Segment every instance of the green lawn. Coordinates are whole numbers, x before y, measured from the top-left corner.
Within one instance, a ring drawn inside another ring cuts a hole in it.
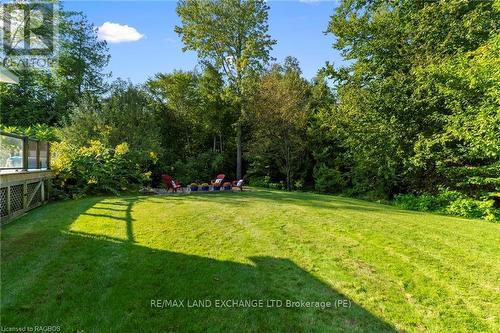
[[[400,210],[392,207],[334,196],[266,191],[181,196],[91,198],[54,203],[35,210],[2,228],[1,243],[1,325],[5,327],[60,325],[61,331],[110,332],[349,332],[407,331],[421,332],[500,332],[500,224]],[[215,307],[215,301],[228,299],[330,302],[346,300],[350,307],[310,308],[265,307],[247,308]],[[153,308],[150,300],[183,299],[184,307]],[[186,301],[212,300],[212,307],[188,309]]]

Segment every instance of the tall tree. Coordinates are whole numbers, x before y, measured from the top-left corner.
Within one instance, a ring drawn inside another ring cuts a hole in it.
[[[203,140],[201,133],[203,126],[198,110],[200,110],[202,102],[198,89],[199,80],[199,75],[194,72],[187,72],[177,71],[167,74],[156,74],[154,78],[150,80],[145,84],[150,97],[152,105],[156,113],[161,130],[162,145],[167,149],[166,163],[170,165],[176,160],[180,158],[183,160],[197,152]],[[197,132],[199,135],[192,135]]]
[[[457,184],[439,170],[444,164],[464,166],[483,163],[488,159],[469,159],[475,147],[464,145],[464,139],[457,135],[450,135],[451,128],[457,129],[456,121],[469,113],[469,119],[479,119],[478,115],[485,112],[469,105],[481,105],[495,88],[494,81],[478,81],[478,86],[466,94],[461,94],[456,84],[467,86],[467,76],[460,73],[460,62],[467,63],[471,59],[492,51],[493,47],[481,48],[493,36],[499,33],[497,26],[500,19],[499,1],[411,1],[345,0],[339,5],[331,19],[327,30],[337,36],[334,45],[350,63],[348,67],[332,72],[336,79],[339,102],[332,119],[335,124],[331,126],[344,136],[341,141],[346,148],[346,155],[351,165],[350,175],[356,191],[390,195],[403,191],[436,191],[439,185],[452,186]],[[472,129],[470,133],[483,131],[486,124],[489,128],[488,133],[494,132],[493,122],[473,121],[467,125]],[[461,157],[454,159],[443,158],[450,147]],[[495,68],[495,62],[478,62],[491,70]],[[487,115],[493,119],[498,116],[491,112]],[[454,138],[443,144],[443,138]],[[469,153],[457,153],[461,150]]]
[[[94,95],[98,95],[104,92],[107,88],[105,80],[111,75],[104,71],[110,58],[106,41],[99,40],[94,25],[90,23],[84,14],[79,12],[62,12],[61,28],[60,51],[56,65],[55,73],[60,85],[59,104],[63,109],[70,103],[76,104],[82,93],[89,93]]]
[[[118,80],[111,84],[109,96],[100,100],[90,95],[85,95],[79,104],[72,110],[60,135],[65,144],[77,147],[90,145],[93,140],[98,140],[107,147],[114,147],[126,141],[131,151],[135,151],[139,162],[150,161],[150,152],[157,154],[163,150],[160,141],[160,128],[156,121],[154,111],[150,108],[148,97],[142,88],[134,86],[129,82]]]
[[[60,15],[59,28],[59,50],[49,68],[40,69],[36,68],[25,68],[18,71],[20,81],[19,85],[1,85],[0,90],[1,123],[9,125],[26,126],[42,123],[51,125],[56,124],[69,113],[73,105],[77,104],[80,97],[83,93],[100,94],[106,89],[105,80],[107,75],[104,70],[109,60],[108,48],[105,41],[99,41],[94,27],[82,13],[61,11]]]
[[[233,142],[234,134],[232,126],[234,122],[234,115],[231,108],[223,98],[225,88],[219,73],[207,67],[203,73],[179,71],[167,74],[158,74],[146,83],[146,87],[150,100],[150,104],[155,112],[161,132],[161,140],[166,154],[161,160],[165,167],[186,182],[204,178],[208,179],[222,170],[234,169],[234,161],[233,152],[235,146]],[[234,177],[230,172],[228,176]]]
[[[236,134],[236,161],[236,178],[242,178],[242,122],[246,104],[245,100],[247,88],[251,81],[270,59],[270,51],[275,42],[268,34],[268,12],[269,8],[265,0],[180,0],[177,7],[177,12],[181,20],[181,26],[176,26],[175,30],[182,38],[184,49],[196,51],[201,62],[223,73],[227,83],[230,87],[234,97],[235,112],[237,120],[235,124]]]
[[[274,163],[285,176],[288,190],[292,190],[292,184],[305,156],[307,142],[306,133],[309,114],[308,102],[309,96],[309,85],[300,75],[300,69],[296,60],[288,57],[283,66],[275,65],[268,73],[264,74],[252,100],[252,117],[254,124],[251,151],[260,158]]]

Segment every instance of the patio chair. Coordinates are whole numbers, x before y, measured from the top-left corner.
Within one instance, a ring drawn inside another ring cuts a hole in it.
[[[176,193],[178,189],[181,189],[182,192],[182,184],[179,182],[174,180],[171,176],[167,175],[162,175],[162,180],[167,190],[167,192],[171,190],[172,190],[173,193]]]
[[[233,189],[235,187],[240,189],[240,191],[243,191],[243,188],[244,180],[242,179],[238,180],[236,180],[232,182],[232,185]]]
[[[222,186],[223,182],[224,182],[225,174],[220,174],[218,175],[217,175],[216,179],[211,181],[211,185],[213,186],[215,185]]]

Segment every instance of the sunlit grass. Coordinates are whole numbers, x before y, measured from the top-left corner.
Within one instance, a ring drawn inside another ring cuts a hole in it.
[[[498,331],[500,307],[500,225],[478,221],[401,210],[386,206],[346,198],[300,193],[254,191],[208,195],[94,198],[54,203],[33,211],[26,216],[2,228],[2,326],[60,325],[63,331],[203,331],[274,331],[297,332],[353,331],[365,332],[388,331]],[[290,309],[286,308],[234,309],[151,308],[150,300],[157,299],[286,299],[319,301],[345,299],[352,301],[352,308],[328,309]]]

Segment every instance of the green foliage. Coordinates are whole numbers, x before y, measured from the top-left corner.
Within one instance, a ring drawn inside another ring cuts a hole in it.
[[[235,119],[234,125],[235,129],[237,151],[236,164],[236,178],[242,178],[242,138],[243,134],[242,125],[245,110],[248,106],[246,100],[254,85],[254,80],[271,58],[269,53],[276,42],[268,34],[268,6],[265,0],[220,0],[202,1],[180,0],[177,5],[177,12],[181,21],[181,25],[175,27],[175,31],[180,35],[184,44],[183,50],[191,50],[196,51],[201,62],[207,67],[216,71],[226,78],[227,82],[226,98],[231,101]]]
[[[287,185],[284,181],[276,183],[274,182],[269,183],[268,186],[270,189],[279,190],[283,190],[287,189]]]
[[[51,67],[44,69],[23,68],[16,70],[20,80],[18,85],[0,85],[0,99],[1,121],[4,125],[26,127],[40,124],[57,125],[79,101],[82,94],[101,94],[107,88],[104,80],[108,75],[103,72],[109,60],[109,56],[106,42],[98,40],[95,27],[86,18],[82,13],[59,10],[59,21],[58,52],[51,61]]]
[[[58,140],[57,132],[58,134],[57,128],[49,126],[45,124],[36,124],[32,126],[25,127],[13,126],[7,126],[0,124],[0,130],[5,132],[23,135],[40,140],[50,141],[54,141]]]
[[[276,190],[290,190],[286,182],[284,181],[275,182],[277,181],[271,181],[271,179],[268,175],[263,177],[254,177],[250,178],[249,183],[249,185],[255,187],[268,188]],[[301,179],[295,180],[292,188],[296,190],[300,190],[303,189],[304,185],[304,181]]]
[[[34,125],[38,123],[55,124],[61,118],[55,105],[57,97],[57,88],[56,83],[51,76],[50,72],[44,71],[39,71],[27,68],[21,72],[17,73],[19,78],[19,84],[0,84],[0,120],[2,124],[11,126],[22,127],[26,127]]]
[[[92,140],[88,146],[76,147],[69,144],[67,142],[54,144],[53,148],[56,156],[52,164],[56,177],[54,180],[54,186],[59,191],[59,195],[75,198],[90,194],[117,194],[122,191],[133,190],[137,186],[142,184],[148,180],[149,173],[143,173],[140,166],[137,162],[137,157],[130,149],[126,142],[120,144],[113,148],[110,147],[97,140]]]
[[[294,190],[298,190],[299,191],[304,189],[304,180],[302,179],[299,179],[295,180],[293,184],[293,188]]]
[[[58,59],[56,71],[56,76],[60,81],[60,86],[61,94],[59,103],[66,105],[73,103],[77,103],[81,94],[86,93],[94,95],[99,95],[105,92],[107,87],[105,80],[112,75],[104,70],[108,63],[110,58],[106,41],[99,39],[96,32],[96,28],[87,18],[82,12],[69,12],[63,11],[60,30],[61,34],[60,42],[60,52],[58,55]]]
[[[286,58],[284,66],[276,65],[263,75],[258,86],[251,99],[252,107],[249,114],[252,121],[252,141],[250,145],[250,151],[255,161],[262,160],[272,162],[286,179],[287,189],[291,190],[305,158],[306,152],[306,143],[304,139],[307,132],[307,124],[309,113],[307,106],[309,91],[309,87],[306,81],[301,78],[297,60],[293,58]]]
[[[429,194],[416,195],[410,194],[399,194],[395,196],[394,201],[395,205],[405,209],[415,210],[422,211],[442,211],[445,206],[451,202],[438,196]],[[458,197],[461,198],[461,196]]]
[[[97,140],[107,147],[114,147],[126,141],[131,151],[139,157],[137,162],[146,168],[148,162],[157,160],[162,152],[159,136],[160,130],[153,111],[149,106],[149,101],[145,93],[141,89],[123,81],[118,81],[113,84],[109,97],[101,101],[89,95],[84,96],[79,106],[74,109],[67,120],[65,126],[61,131],[61,139],[68,144],[76,147],[87,146],[93,141]]]
[[[331,169],[324,165],[319,165],[314,171],[315,189],[320,192],[333,193],[337,193],[341,192],[344,188],[345,182],[342,176],[341,172],[335,169]]]
[[[380,196],[390,197],[398,193],[411,191],[435,193],[439,186],[445,186],[478,198],[491,191],[498,191],[500,173],[498,172],[500,115],[498,107],[500,92],[499,34],[496,25],[500,18],[499,1],[441,1],[437,2],[415,1],[379,1],[345,0],[336,10],[327,29],[337,37],[334,45],[351,64],[339,70],[328,64],[326,71],[334,80],[339,102],[332,109],[331,116],[320,117],[328,122],[327,128],[341,156],[334,164],[348,176],[352,192],[357,194],[376,193]]]
[[[470,198],[459,192],[446,189],[442,189],[438,194],[434,195],[426,193],[420,195],[406,194],[402,194],[396,195],[393,202],[397,206],[406,209],[421,211],[430,211],[471,218],[479,218],[491,221],[499,220],[500,216],[500,210],[494,208],[494,200],[488,199],[479,200]]]
[[[154,110],[155,116],[160,132],[159,137],[164,153],[162,161],[162,168],[171,172],[179,179],[185,182],[212,179],[214,175],[223,172],[230,175],[228,171],[234,169],[234,130],[232,126],[235,119],[229,104],[224,98],[224,87],[221,76],[217,72],[208,68],[201,74],[194,72],[176,72],[169,74],[159,74],[147,82],[146,87],[150,107]]]
[[[71,176],[59,186],[73,195],[102,191],[115,192],[121,189],[127,176],[103,179],[109,172],[116,147],[126,141],[128,148],[125,160],[117,160],[130,174],[130,183],[141,183],[135,173],[151,172],[153,185],[158,185],[161,174],[168,173],[186,184],[192,181],[204,182],[223,172],[230,178],[241,176],[247,161],[246,178],[251,185],[280,189],[302,189],[312,183],[318,192],[341,193],[385,200],[394,198],[398,206],[423,211],[432,211],[493,220],[497,212],[487,195],[500,192],[500,38],[497,25],[500,20],[500,1],[383,1],[343,0],[333,13],[327,31],[335,36],[334,46],[344,56],[346,67],[337,68],[329,64],[310,82],[303,79],[298,61],[292,57],[269,67],[270,52],[275,42],[268,34],[268,6],[265,0],[180,0],[176,8],[181,22],[174,30],[182,37],[184,49],[197,52],[203,72],[192,71],[157,74],[141,88],[119,80],[108,87],[103,70],[109,60],[106,43],[98,40],[92,25],[79,13],[61,12],[61,48],[54,66],[48,71],[24,71],[17,86],[0,86],[3,129],[51,140],[61,140],[61,158],[68,158],[68,171],[61,164],[57,170]],[[78,157],[78,152],[95,146],[96,141],[100,143],[103,156],[84,154]],[[95,157],[104,161],[89,166],[89,174],[78,174]],[[58,131],[38,123],[61,124],[65,127]],[[87,182],[74,185],[77,174]]]
[[[79,105],[72,112],[66,121],[66,125],[60,132],[61,143],[54,145],[55,157],[53,165],[56,176],[56,187],[72,197],[93,193],[117,193],[143,183],[147,179],[143,176],[157,170],[162,151],[159,141],[159,131],[154,113],[148,106],[148,100],[145,93],[140,89],[122,81],[114,83],[109,97],[103,100],[99,100],[89,95],[85,95]]]
[[[246,0],[242,1],[234,0],[193,1],[180,0],[177,6],[177,12],[182,23],[174,29],[181,37],[184,44],[184,50],[192,50],[198,53],[198,57],[206,64],[208,63],[214,68],[223,73],[232,83],[239,98],[244,81],[260,71],[270,58],[270,50],[276,42],[267,34],[268,30],[267,20],[269,7],[264,0]]]
[[[500,34],[496,33],[485,44],[473,51],[444,59],[438,64],[417,69],[417,76],[422,85],[420,89],[435,100],[440,102],[449,112],[442,117],[443,128],[431,134],[419,135],[415,147],[416,154],[411,158],[411,164],[418,168],[433,168],[440,179],[449,185],[471,195],[500,190],[500,119],[500,111],[498,107],[500,99]]]
[[[249,182],[249,185],[256,187],[265,187],[263,188],[269,187],[270,179],[270,177],[269,176],[265,176],[263,177],[252,177]]]
[[[490,221],[500,220],[500,211],[493,207],[494,201],[492,200],[475,200],[467,198],[463,198],[453,201],[446,209],[446,213],[459,216],[474,218],[481,218]]]
[[[200,182],[204,180],[213,179],[215,175],[219,173],[223,170],[224,160],[224,156],[207,152],[202,152],[197,155],[190,157],[184,160],[179,160],[174,163],[172,167],[172,172],[176,177],[178,179],[184,183],[195,180]]]

